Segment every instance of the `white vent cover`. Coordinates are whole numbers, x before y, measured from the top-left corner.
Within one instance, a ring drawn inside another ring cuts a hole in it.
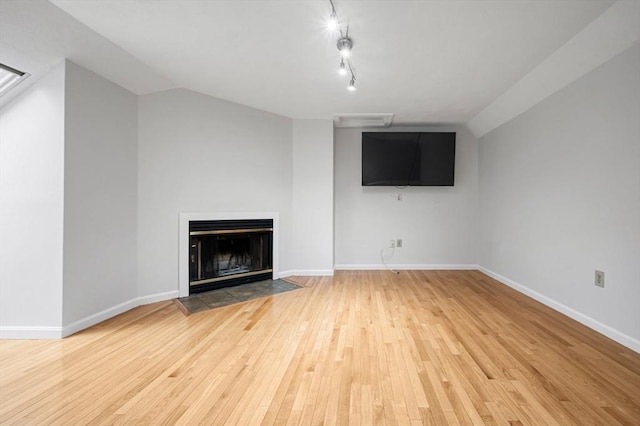
[[[345,114],[335,114],[333,120],[336,128],[384,127],[390,127],[394,114],[392,113],[347,113]]]

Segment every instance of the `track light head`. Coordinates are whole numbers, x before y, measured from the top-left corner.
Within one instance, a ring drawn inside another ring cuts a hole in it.
[[[335,31],[339,28],[339,24],[337,15],[335,11],[332,11],[330,16],[326,24],[328,29],[333,32],[334,31]]]
[[[351,51],[353,44],[352,40],[348,37],[343,37],[339,39],[337,43],[337,47],[340,52],[340,53],[343,58],[349,58],[351,55]]]
[[[343,60],[342,58],[338,68],[338,74],[343,76],[348,74],[347,68],[344,62],[344,58]]]
[[[352,74],[352,77],[347,88],[348,91],[352,91],[350,92],[356,91],[355,82],[355,78]]]

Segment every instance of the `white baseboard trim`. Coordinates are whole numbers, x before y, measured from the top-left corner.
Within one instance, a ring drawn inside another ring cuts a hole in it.
[[[383,270],[387,269],[400,270],[478,270],[479,265],[475,264],[387,264],[386,266],[382,264],[335,264],[335,270]]]
[[[62,337],[66,337],[101,322],[134,308],[137,306],[135,298],[117,305],[76,321],[63,327],[62,333]]]
[[[62,327],[46,327],[24,326],[0,326],[0,339],[13,339],[36,340],[58,339],[62,338]]]
[[[640,353],[640,341],[594,319],[527,287],[515,282],[488,269],[480,266],[479,271],[510,287],[567,316],[596,331],[638,353]]]
[[[144,296],[135,298],[104,310],[74,322],[63,327],[12,327],[8,326],[4,327],[0,327],[0,338],[5,339],[58,339],[66,337],[87,328],[125,312],[138,306],[144,305],[161,301],[173,299],[178,297],[178,290]]]
[[[179,292],[180,291],[176,290],[160,293],[144,296],[139,297],[135,299],[138,303],[138,305],[145,305],[162,301],[174,299],[179,297]]]
[[[292,276],[334,276],[334,270],[329,269],[327,270],[297,270],[281,271],[278,275],[279,278],[284,278]]]
[[[62,337],[66,337],[77,332],[125,312],[138,306],[149,304],[161,301],[173,299],[178,297],[178,290],[177,290],[145,296],[135,298],[82,319],[63,327]]]

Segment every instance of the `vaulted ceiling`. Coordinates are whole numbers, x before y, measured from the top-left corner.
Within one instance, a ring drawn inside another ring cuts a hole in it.
[[[500,124],[498,116],[513,115],[541,93],[557,90],[564,80],[578,77],[638,39],[635,19],[627,16],[637,2],[615,2],[611,0],[567,0],[361,1],[335,0],[335,6],[354,43],[353,62],[358,91],[352,93],[345,90],[348,80],[335,73],[339,60],[335,36],[324,29],[324,21],[331,11],[330,1],[287,1],[123,0],[77,1],[73,0],[31,1],[0,0],[0,62],[11,61],[12,66],[31,66],[34,76],[52,67],[59,58],[66,57],[139,94],[180,87],[293,118],[329,118],[340,113],[394,113],[393,124],[470,123],[481,134]],[[607,38],[618,28],[632,27],[616,35],[617,45],[597,46],[597,39]],[[574,67],[573,77],[565,76]]]

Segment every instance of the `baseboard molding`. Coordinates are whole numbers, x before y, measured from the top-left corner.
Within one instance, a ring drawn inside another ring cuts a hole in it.
[[[24,326],[0,326],[0,339],[10,339],[39,340],[58,339],[62,338],[62,327],[46,327]]]
[[[132,299],[89,316],[76,321],[63,327],[62,332],[62,337],[67,337],[77,332],[92,326],[115,316],[125,312],[138,306],[136,303],[136,299]]]
[[[0,338],[5,339],[58,339],[66,337],[139,306],[166,300],[174,299],[178,297],[178,290],[139,297],[138,297],[109,308],[74,322],[63,327],[0,327]]]
[[[387,264],[386,266],[382,264],[339,264],[335,266],[335,270],[383,270],[387,269],[400,270],[478,270],[479,266],[476,264]]]
[[[82,319],[63,327],[62,333],[62,337],[66,337],[87,328],[139,306],[176,298],[178,297],[178,290],[138,297]]]
[[[510,287],[567,316],[596,331],[634,351],[640,354],[640,341],[592,318],[567,306],[537,292],[510,279],[500,275],[486,268],[479,266],[481,272]]]
[[[145,305],[162,301],[174,299],[179,297],[179,292],[180,291],[176,290],[160,293],[139,297],[135,299],[138,303],[138,306]]]
[[[278,275],[279,278],[284,278],[292,276],[334,276],[334,269],[329,269],[327,270],[297,270],[281,271]]]

